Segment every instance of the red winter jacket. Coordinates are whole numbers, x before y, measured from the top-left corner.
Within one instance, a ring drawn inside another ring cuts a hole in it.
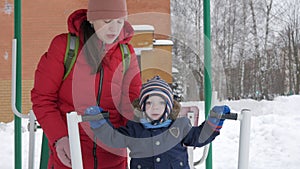
[[[131,116],[131,102],[138,97],[141,86],[141,82],[138,63],[132,46],[129,45],[131,56],[130,66],[123,76],[122,55],[118,43],[127,44],[133,35],[133,30],[129,23],[125,22],[124,27],[116,43],[106,46],[107,53],[102,61],[103,73],[102,91],[98,95],[99,89],[100,73],[95,74],[91,74],[91,68],[87,63],[83,52],[80,52],[83,45],[83,38],[80,38],[79,54],[71,72],[65,80],[62,80],[64,75],[64,59],[67,42],[67,33],[61,34],[57,36],[53,39],[47,52],[41,58],[35,72],[35,76],[34,87],[31,92],[31,98],[33,105],[33,110],[37,119],[48,139],[51,152],[48,167],[61,168],[65,168],[57,158],[54,145],[57,140],[68,135],[66,119],[66,113],[73,111],[77,111],[79,113],[83,113],[86,108],[90,106],[97,105],[97,97],[100,96],[100,106],[105,110],[109,111],[112,124],[116,127],[124,125]],[[84,168],[94,168],[93,145],[93,134],[85,134],[90,132],[88,123],[81,123],[80,128],[80,135]],[[115,155],[104,150],[98,146],[97,149],[98,168],[126,168],[127,162],[126,158]],[[86,18],[86,10],[82,9],[76,11],[68,17],[68,31],[80,37],[80,25]]]

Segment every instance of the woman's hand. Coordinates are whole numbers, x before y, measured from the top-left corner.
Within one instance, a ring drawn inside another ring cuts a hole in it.
[[[66,166],[70,167],[70,168],[72,167],[71,163],[70,148],[69,144],[69,140],[67,136],[63,137],[57,141],[55,145],[56,149],[57,155],[60,161]]]

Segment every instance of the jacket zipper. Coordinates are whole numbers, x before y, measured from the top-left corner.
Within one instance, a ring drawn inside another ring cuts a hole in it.
[[[96,135],[94,138],[93,152],[94,160],[94,169],[97,169],[98,164],[97,155],[97,148],[96,139]]]
[[[98,106],[100,106],[100,99],[102,91],[103,79],[104,71],[102,67],[101,66],[100,73],[99,88],[98,90],[97,101]]]
[[[97,105],[100,106],[100,99],[102,91],[103,79],[104,71],[102,67],[101,66],[100,72],[100,76],[98,93],[97,98]],[[97,169],[98,165],[97,152],[97,139],[95,135],[94,140],[93,150],[94,162],[94,169]]]

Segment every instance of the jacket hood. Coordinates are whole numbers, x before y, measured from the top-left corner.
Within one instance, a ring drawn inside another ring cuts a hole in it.
[[[173,101],[174,103],[174,105],[172,110],[170,114],[170,119],[172,120],[176,120],[178,116],[181,109],[181,107],[180,103],[175,100]],[[135,118],[139,119],[142,118],[142,111],[139,104],[139,99],[137,99],[132,102],[133,109],[134,107],[134,112]]]
[[[83,22],[83,21],[87,20],[87,9],[81,9],[74,11],[68,18],[67,25],[68,23],[68,30],[69,32],[78,36],[80,35],[80,27]],[[119,36],[118,41],[122,43],[128,43],[131,39],[134,34],[134,31],[131,25],[126,21],[125,20],[123,28]]]

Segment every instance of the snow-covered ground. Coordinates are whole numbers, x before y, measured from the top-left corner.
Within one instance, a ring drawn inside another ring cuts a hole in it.
[[[300,165],[300,136],[297,131],[300,125],[300,111],[298,108],[300,101],[300,95],[293,95],[295,96],[282,97],[278,97],[273,101],[258,101],[250,100],[228,101],[223,101],[217,104],[228,104],[234,112],[239,112],[244,108],[251,109],[252,116],[251,123],[250,149],[249,162],[249,169],[298,169]],[[237,169],[239,142],[239,131],[240,123],[237,121],[226,120],[220,134],[213,143],[213,163],[214,169]],[[14,122],[9,123],[0,123],[0,169],[12,169],[14,165]],[[27,120],[22,120],[22,141],[23,145],[22,162],[23,169],[28,169],[28,140],[29,134],[27,130]],[[41,140],[41,132],[37,131],[36,148],[35,168],[38,168],[39,164],[39,155]],[[200,154],[202,154],[202,149],[195,149],[195,159],[200,159]],[[198,104],[203,106],[203,102],[198,102]],[[204,168],[203,165],[196,169]]]
[[[273,101],[257,101],[251,100],[227,101],[222,103],[229,105],[234,110],[239,111],[244,108],[248,108],[251,109],[252,116],[251,123],[250,149],[249,162],[249,169],[298,169],[300,164],[300,136],[297,131],[298,131],[300,123],[300,111],[298,106],[300,102],[300,98],[299,94],[294,96],[284,97],[278,97]],[[220,169],[237,169],[239,132],[239,122],[226,120],[219,139],[218,137],[213,144],[214,162],[215,168]]]

